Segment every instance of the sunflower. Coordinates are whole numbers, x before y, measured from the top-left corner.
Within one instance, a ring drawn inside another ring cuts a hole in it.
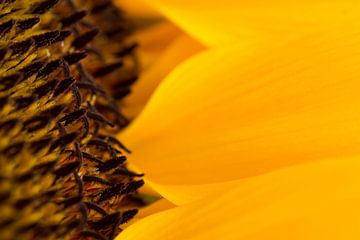
[[[148,8],[125,1],[55,0],[34,1],[4,0],[1,5],[0,31],[1,35],[0,162],[2,170],[0,181],[0,233],[2,239],[251,239],[359,239],[359,146],[358,82],[360,57],[358,53],[359,39],[357,5],[351,1],[305,1],[298,5],[284,1],[249,3],[230,0],[220,1],[154,0],[148,3],[187,33],[162,20],[161,15]],[[142,189],[144,181],[161,195],[162,199],[140,210],[139,216],[124,230],[125,224],[135,216],[139,208],[148,205]],[[124,6],[130,14],[125,15],[118,6]]]

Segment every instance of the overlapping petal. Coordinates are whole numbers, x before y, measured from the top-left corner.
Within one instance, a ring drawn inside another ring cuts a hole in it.
[[[360,157],[321,161],[290,167],[264,175],[244,180],[234,189],[226,193],[156,214],[139,221],[121,233],[118,239],[127,240],[155,239],[170,240],[203,240],[212,239],[233,240],[292,239],[296,240],[341,239],[347,240],[358,239],[360,235],[360,209],[358,205],[360,198]]]
[[[165,199],[161,199],[144,208],[140,209],[139,213],[136,215],[136,219],[141,219],[147,216],[163,211],[176,207],[176,206],[167,200]]]
[[[317,160],[323,158],[351,155],[360,153],[360,31],[349,27],[307,36],[282,46],[270,47],[268,51],[246,48],[215,50],[199,55],[178,68],[161,84],[141,116],[120,136],[134,152],[129,159],[141,169],[153,184],[165,186],[160,193],[172,201],[184,203],[184,198],[180,199],[171,194],[171,185],[185,185],[181,188],[186,195],[186,185],[198,185],[219,183],[254,176],[287,166]],[[203,191],[206,196],[211,192],[211,187]],[[202,197],[200,190],[195,198]]]
[[[150,68],[156,61],[153,59],[158,59],[161,55],[177,37],[181,36],[184,33],[172,23],[167,21],[161,21],[155,24],[154,24],[149,27],[141,29],[134,33],[132,37],[133,40],[138,43],[139,47],[137,52],[140,63],[141,71],[145,71]]]
[[[169,44],[169,46],[164,50],[160,52],[162,53],[158,56],[156,61],[152,64],[142,73],[138,82],[134,85],[132,89],[132,93],[129,97],[125,99],[124,107],[124,111],[127,116],[133,117],[137,116],[144,106],[149,99],[155,89],[158,85],[166,76],[170,72],[179,64],[186,59],[205,48],[204,46],[192,38],[185,34],[180,34]],[[154,42],[151,44],[156,45]]]
[[[297,1],[277,0],[269,1],[265,0],[255,1],[231,0],[216,0],[212,1],[198,0],[148,0],[148,3],[154,6],[165,15],[185,29],[192,35],[207,44],[213,46],[222,46],[236,42],[250,42],[259,41],[263,42],[277,40],[294,34],[296,35],[298,31],[307,30],[321,26],[332,26],[344,23],[359,22],[359,17],[360,3],[352,0],[311,0]]]
[[[152,7],[144,0],[115,0],[114,3],[119,6],[120,9],[124,9],[127,14],[133,17],[134,16],[138,17],[147,18],[151,17],[152,18],[161,16],[159,15],[161,14]]]

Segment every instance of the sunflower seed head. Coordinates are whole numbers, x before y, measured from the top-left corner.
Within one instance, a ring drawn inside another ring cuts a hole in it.
[[[2,170],[0,174],[0,239],[21,239],[25,240],[42,239],[113,239],[121,230],[120,225],[132,218],[138,211],[130,206],[128,197],[135,193],[143,184],[140,174],[133,173],[126,168],[126,159],[122,152],[129,150],[112,135],[129,123],[120,112],[119,103],[126,94],[137,74],[133,43],[126,38],[131,32],[123,13],[113,6],[109,0],[2,0],[0,6],[0,166]]]

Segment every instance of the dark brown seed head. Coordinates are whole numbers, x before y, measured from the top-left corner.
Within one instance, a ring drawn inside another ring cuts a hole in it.
[[[129,204],[129,200],[143,184],[141,176],[128,170],[126,164],[126,158],[121,152],[127,148],[115,138],[115,134],[128,123],[119,106],[122,98],[118,93],[122,89],[130,89],[130,84],[135,80],[127,81],[137,75],[137,68],[133,53],[133,43],[126,38],[129,33],[123,12],[119,10],[108,0],[2,0],[0,8],[0,36],[2,40],[0,48],[0,204],[0,239],[43,240],[103,239],[112,240],[121,230],[121,225],[137,214]]]

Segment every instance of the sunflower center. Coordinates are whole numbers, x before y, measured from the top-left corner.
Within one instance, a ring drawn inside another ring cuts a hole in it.
[[[128,124],[128,120],[122,115],[119,103],[130,91],[131,84],[136,81],[138,68],[135,53],[136,43],[130,41],[131,27],[123,13],[107,0],[2,0],[0,8],[0,166],[2,170],[0,174],[0,239],[113,239],[121,230],[121,226],[138,213],[132,200],[143,183],[141,176],[127,169],[126,158],[122,152],[129,152],[124,145],[115,138],[114,134]]]

